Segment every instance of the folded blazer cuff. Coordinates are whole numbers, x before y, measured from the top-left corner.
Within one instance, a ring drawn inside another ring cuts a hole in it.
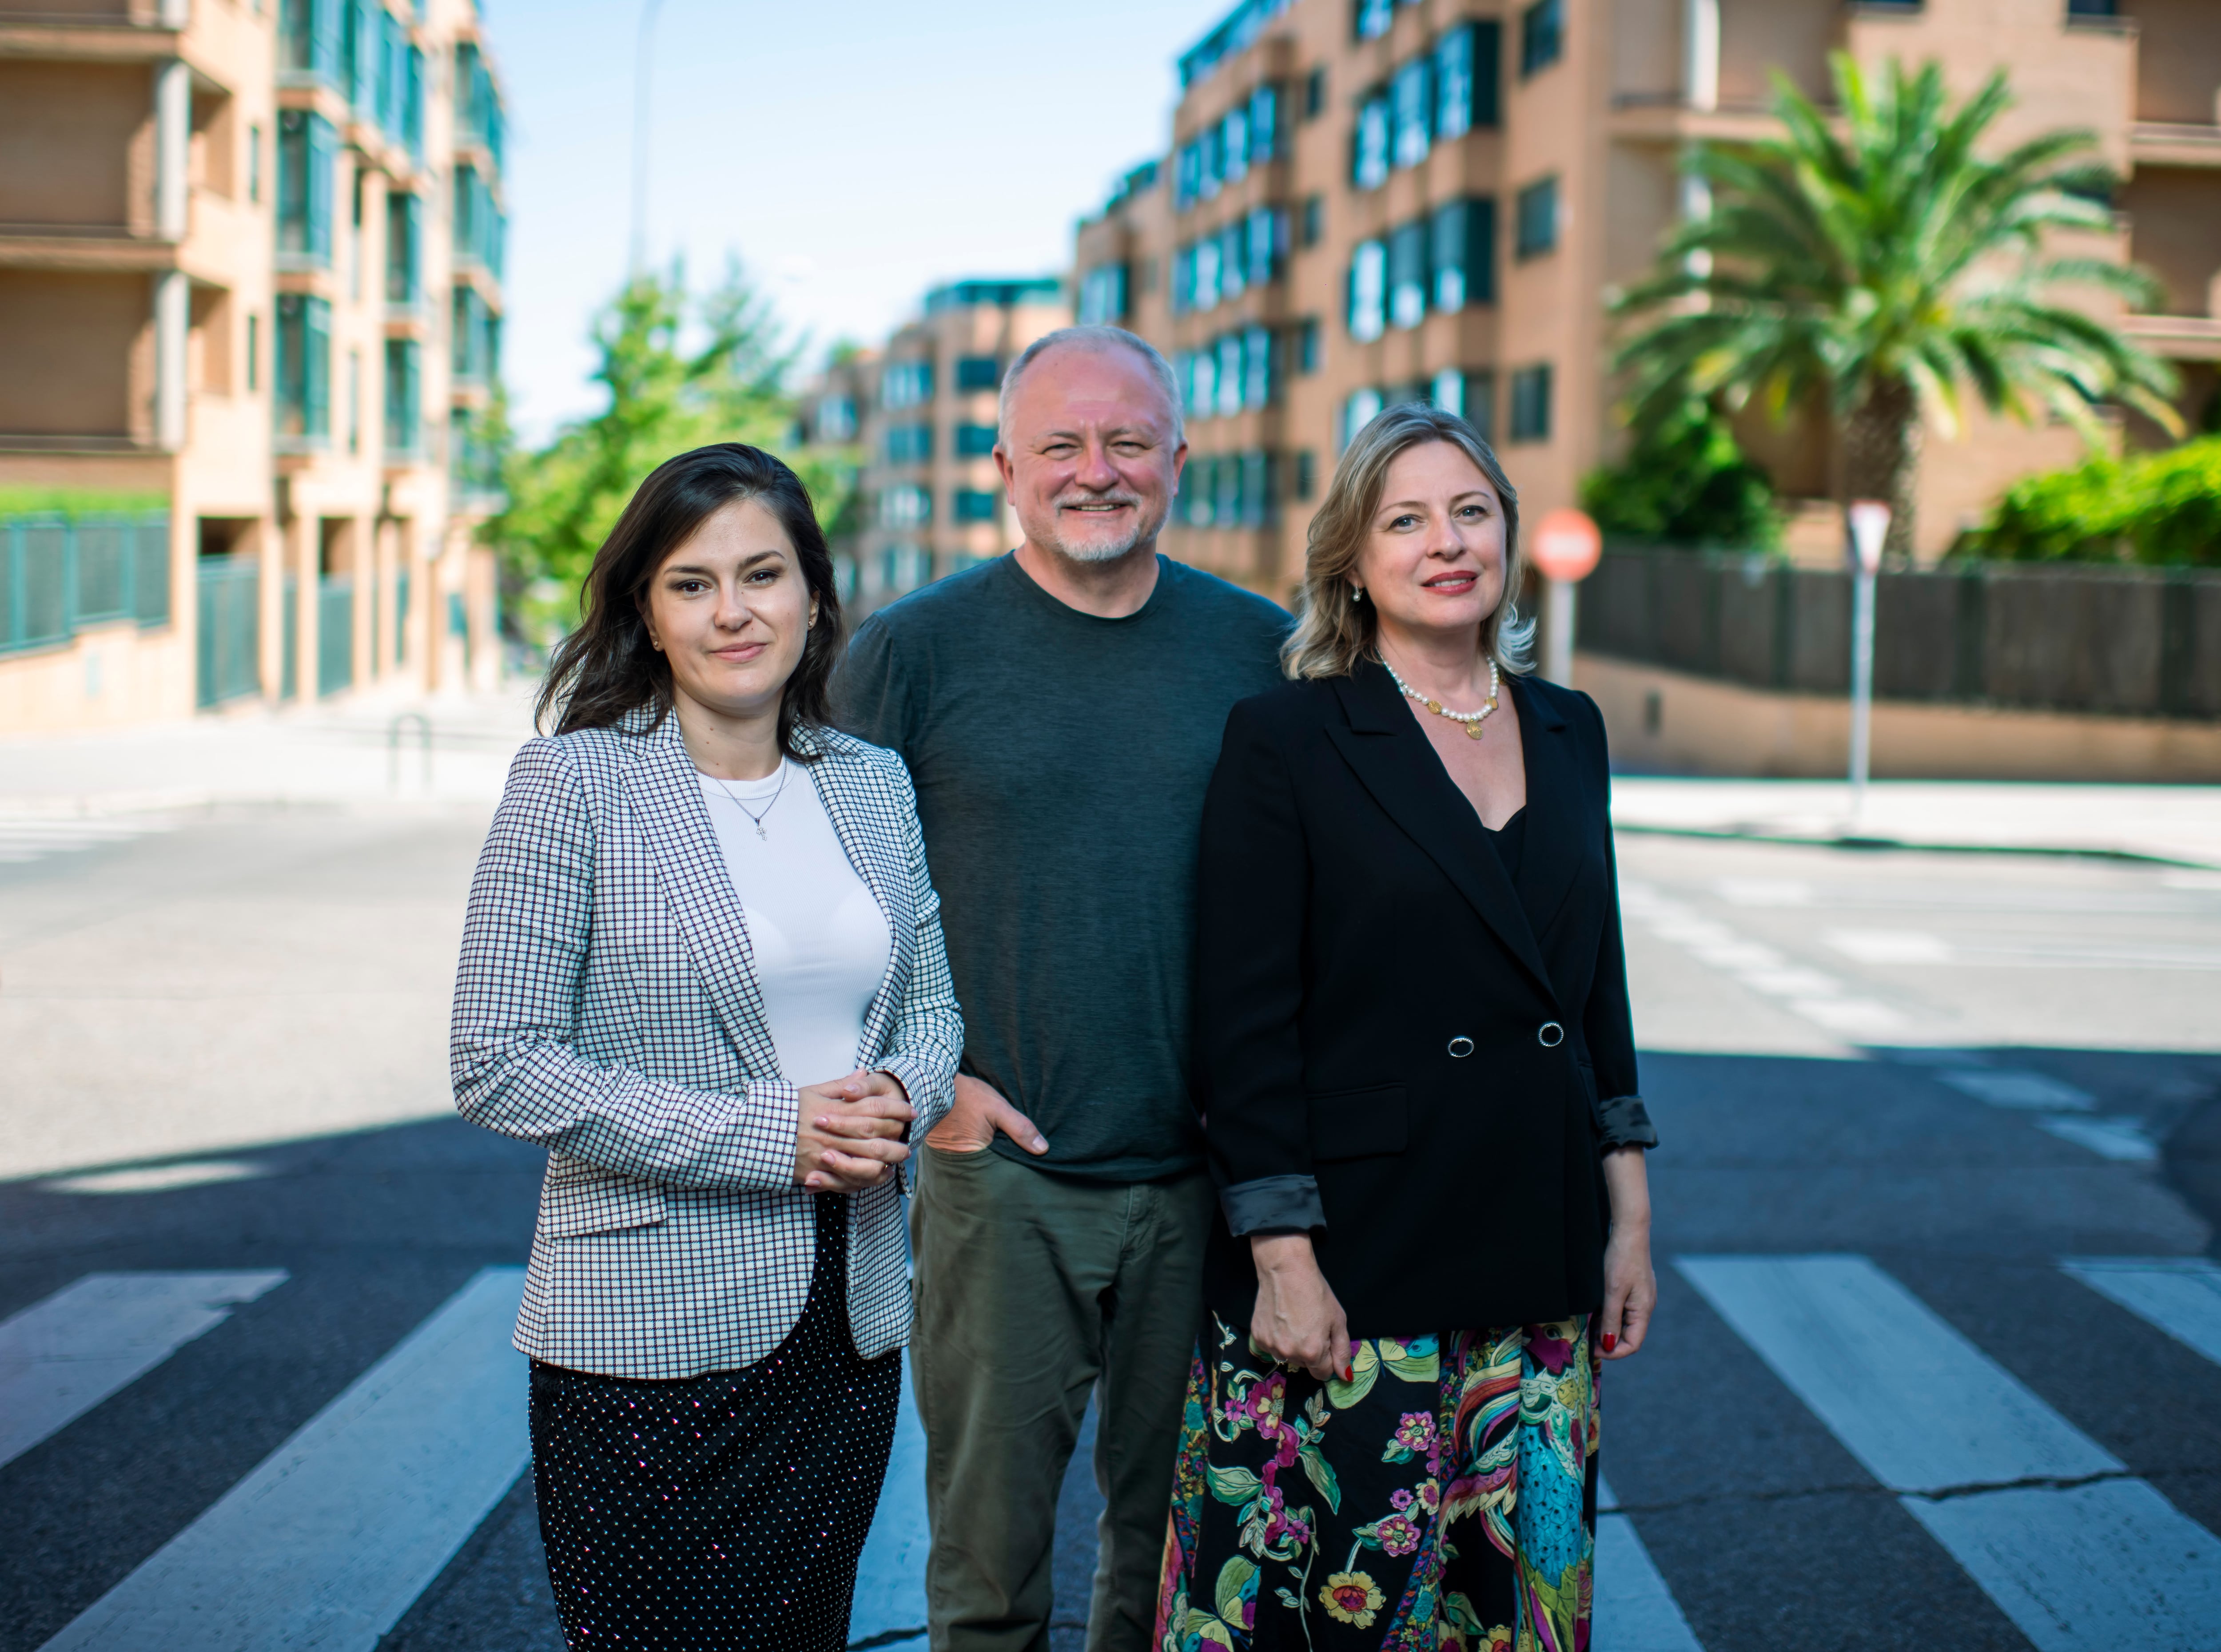
[[[898,1167],[898,1181],[904,1193],[914,1191],[913,1169],[916,1162],[915,1150],[947,1110],[945,1103],[937,1104],[931,1075],[916,1061],[899,1054],[891,1054],[871,1064],[870,1070],[885,1073],[900,1083],[917,1115],[904,1133],[903,1140],[913,1147],[913,1156]]]
[[[1659,1139],[1641,1096],[1630,1094],[1611,1098],[1599,1102],[1598,1112],[1602,1129],[1601,1144],[1605,1150],[1626,1146],[1656,1148]]]
[[[1263,1231],[1302,1232],[1327,1226],[1315,1177],[1285,1174],[1227,1186],[1219,1192],[1222,1206],[1231,1233],[1237,1237]]]
[[[757,1190],[785,1191],[796,1188],[794,1169],[800,1111],[798,1086],[780,1080],[750,1080],[739,1113],[741,1174],[734,1178],[738,1186]]]

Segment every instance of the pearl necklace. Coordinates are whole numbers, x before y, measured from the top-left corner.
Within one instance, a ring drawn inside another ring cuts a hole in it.
[[[1382,664],[1402,694],[1423,706],[1429,712],[1461,724],[1468,738],[1477,740],[1482,738],[1484,722],[1498,707],[1499,675],[1498,665],[1492,658],[1490,662],[1490,686],[1486,701],[1478,711],[1461,712],[1446,708],[1439,701],[1428,697],[1411,688],[1384,658]]]

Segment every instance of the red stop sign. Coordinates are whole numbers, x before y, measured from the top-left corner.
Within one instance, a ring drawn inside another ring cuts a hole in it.
[[[1547,579],[1579,582],[1594,570],[1601,554],[1601,535],[1590,516],[1577,508],[1561,508],[1545,514],[1533,529],[1530,556]]]

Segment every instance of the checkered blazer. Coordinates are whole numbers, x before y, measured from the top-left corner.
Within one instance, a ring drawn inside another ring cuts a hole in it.
[[[618,726],[531,740],[516,757],[471,888],[452,1023],[451,1069],[459,1110],[479,1125],[547,1147],[548,1162],[515,1345],[528,1355],[572,1369],[666,1380],[748,1365],[773,1350],[798,1320],[812,1276],[815,1198],[793,1184],[798,1090],[779,1069],[741,908],[674,716],[650,732],[643,712]],[[897,1077],[918,1110],[911,1139],[922,1139],[950,1104],[963,1035],[909,776],[894,753],[827,728],[796,732],[838,838],[891,924],[891,962],[860,1032],[859,1064]],[[906,1340],[910,1309],[900,1193],[892,1181],[850,1198],[849,1315],[859,1352],[874,1357]]]

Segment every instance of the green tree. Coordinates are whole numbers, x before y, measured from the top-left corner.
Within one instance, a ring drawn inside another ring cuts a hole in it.
[[[698,297],[690,293],[682,265],[667,273],[640,276],[629,282],[595,319],[591,335],[599,360],[591,377],[606,390],[609,402],[598,414],[562,426],[544,447],[512,451],[504,469],[508,505],[486,529],[524,593],[528,625],[543,633],[575,623],[579,593],[593,557],[642,478],[677,452],[716,441],[741,441],[781,453],[809,484],[822,521],[837,519],[854,489],[854,467],[835,456],[801,452],[792,441],[797,408],[789,384],[797,356],[770,308],[735,265],[719,284]]]
[[[1774,549],[1780,539],[1780,524],[1771,483],[1763,470],[1743,456],[1724,417],[1703,402],[1692,400],[1641,431],[1624,464],[1591,472],[1580,484],[1581,504],[1607,536],[1642,544],[1687,545],[1740,549]]]
[[[1617,298],[1614,312],[1641,322],[1619,351],[1637,429],[1654,427],[1693,396],[1736,409],[1755,401],[1776,419],[1817,396],[1842,422],[1846,496],[1883,498],[1894,508],[1889,549],[1908,552],[1924,423],[1955,434],[1967,384],[1990,409],[2030,421],[2047,412],[2076,425],[2094,445],[2104,434],[2095,404],[2115,399],[2176,430],[2172,369],[2060,296],[2059,289],[2079,286],[2143,303],[2157,295],[2149,276],[2098,257],[2056,254],[2046,243],[2057,234],[2112,232],[2091,134],[2055,130],[1986,159],[1978,149],[2011,100],[2001,72],[1953,110],[1935,63],[1911,74],[1893,60],[1875,86],[1846,54],[1831,58],[1840,123],[1777,75],[1774,108],[1785,134],[1742,146],[1697,146],[1686,165],[1712,188],[1712,208],[1667,237],[1656,272]]]

